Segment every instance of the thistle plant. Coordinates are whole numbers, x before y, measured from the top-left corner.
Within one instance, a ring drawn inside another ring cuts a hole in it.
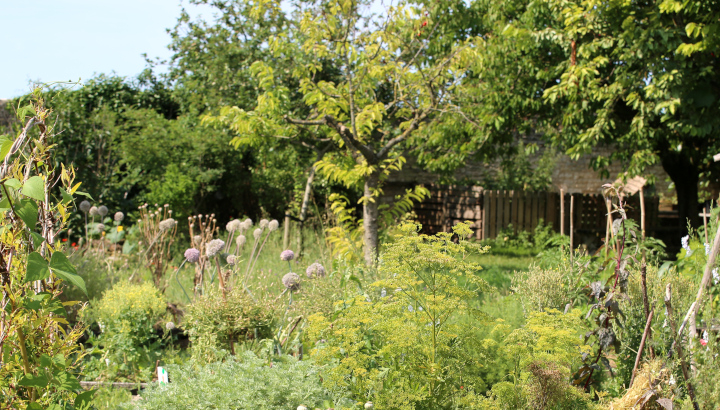
[[[177,231],[177,223],[172,217],[172,211],[167,203],[161,207],[156,204],[154,208],[150,208],[147,203],[139,207],[139,212],[140,216],[138,224],[142,238],[142,244],[146,246],[142,253],[146,261],[146,265],[151,271],[154,281],[156,287],[164,292],[166,286],[163,282],[163,278],[168,265],[172,258],[170,254],[170,248],[174,242]]]

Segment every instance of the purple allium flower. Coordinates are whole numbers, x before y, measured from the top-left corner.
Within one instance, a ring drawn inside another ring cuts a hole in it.
[[[215,239],[210,241],[210,242],[206,244],[206,254],[210,257],[214,256],[225,247],[225,243],[223,240],[217,239]]]
[[[270,221],[268,225],[268,228],[270,232],[272,232],[278,229],[279,225],[279,223],[278,221],[274,219],[275,220]]]
[[[107,207],[103,205],[97,208],[97,210],[99,216],[103,217],[107,215],[109,211]]]
[[[114,220],[115,222],[119,222],[123,221],[125,216],[123,213],[124,212],[116,212],[114,216]]]
[[[246,237],[243,235],[239,235],[235,240],[237,245],[239,246],[243,246],[246,242]]]
[[[79,206],[80,210],[84,213],[86,213],[90,210],[91,206],[92,206],[90,202],[86,200],[85,200],[81,202]]]
[[[254,230],[253,235],[256,240],[258,240],[260,237],[262,233],[262,229],[258,228]]]
[[[98,214],[98,208],[96,206],[92,206],[89,210],[89,214],[92,216],[97,216]]]
[[[293,260],[295,256],[293,251],[288,249],[289,250],[282,251],[280,256],[282,261],[289,261]]]
[[[299,289],[300,285],[300,277],[296,273],[290,272],[283,276],[282,281],[283,285],[289,290],[294,291]]]
[[[262,229],[264,229],[268,227],[269,221],[266,219],[262,219],[259,224],[259,227]]]
[[[228,255],[226,259],[227,264],[233,266],[235,265],[237,261],[237,257],[234,255]]]
[[[172,218],[169,218],[164,220],[159,223],[159,228],[161,232],[163,232],[171,230],[177,225],[177,221]]]
[[[326,273],[325,268],[320,264],[316,262],[312,264],[306,269],[306,275],[308,278],[319,277],[325,277]]]
[[[198,249],[194,248],[190,248],[185,251],[184,255],[187,261],[191,263],[196,263],[200,258],[200,252]]]

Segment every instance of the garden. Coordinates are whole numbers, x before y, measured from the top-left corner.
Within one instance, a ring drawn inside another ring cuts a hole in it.
[[[595,1],[403,1],[384,6],[359,0],[273,1],[192,1],[215,8],[214,19],[194,20],[185,11],[171,30],[173,56],[167,72],[152,63],[135,79],[99,75],[81,86],[40,85],[5,108],[13,120],[0,126],[0,410],[714,409],[720,406],[720,167],[712,157],[720,152],[717,57],[709,51],[720,45],[717,5],[711,2],[627,4]],[[553,189],[553,158],[564,154],[575,160],[604,145],[614,148],[611,156],[595,155],[590,165],[602,175],[614,160],[624,170],[614,183],[597,184],[608,208],[597,224],[604,227],[593,243],[579,243],[572,222],[559,226],[533,215],[534,229],[522,230],[507,223],[493,238],[477,235],[483,224],[456,218],[444,231],[429,232],[415,213],[430,194],[421,182],[388,195],[393,178],[412,166],[436,176],[437,182],[533,192]],[[647,229],[643,189],[654,190],[647,168],[660,163],[670,179],[679,226],[663,231],[678,233],[674,244],[652,237]],[[472,160],[491,165],[494,172],[475,182],[458,178],[456,171]],[[640,191],[640,208],[631,210],[628,187],[633,176],[648,177]]]

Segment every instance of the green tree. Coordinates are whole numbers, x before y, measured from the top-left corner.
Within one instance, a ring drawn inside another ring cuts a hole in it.
[[[686,218],[697,226],[698,186],[701,177],[709,172],[713,154],[720,152],[720,140],[712,137],[720,128],[719,101],[720,83],[717,68],[720,61],[713,51],[718,42],[717,2],[711,1],[670,1],[644,2],[583,0],[577,1],[555,0],[542,2],[529,2],[520,18],[509,22],[503,33],[507,42],[520,42],[531,50],[547,50],[545,43],[551,44],[556,56],[548,66],[543,59],[535,62],[526,60],[528,72],[544,71],[557,77],[545,87],[534,88],[533,92],[542,94],[545,112],[541,112],[549,126],[547,136],[574,158],[591,152],[594,147],[605,144],[615,148],[610,158],[599,156],[593,161],[596,168],[605,168],[611,160],[621,160],[631,175],[640,174],[651,164],[660,163],[673,181],[677,192],[680,222],[684,228]]]
[[[424,145],[426,139],[420,137],[422,129],[435,120],[443,110],[451,109],[452,96],[461,81],[474,54],[474,39],[460,43],[454,43],[441,52],[440,48],[429,50],[433,31],[439,27],[429,10],[409,4],[388,8],[386,18],[376,18],[369,11],[370,1],[337,0],[296,4],[294,17],[285,30],[269,39],[268,44],[273,54],[272,62],[259,61],[252,65],[261,88],[255,109],[250,112],[239,107],[224,108],[218,118],[239,133],[237,142],[260,135],[270,138],[298,138],[302,133],[316,140],[329,139],[341,150],[317,163],[320,170],[331,178],[349,186],[360,185],[362,189],[364,250],[366,263],[373,266],[376,262],[378,246],[379,210],[378,198],[382,183],[389,173],[400,168],[404,160],[403,151]],[[304,107],[297,109],[288,103],[294,91],[277,81],[276,61],[292,63],[291,75],[298,81]],[[280,10],[280,1],[259,2],[253,11],[257,15],[272,14]],[[320,77],[328,65],[338,71],[338,78],[330,80]]]

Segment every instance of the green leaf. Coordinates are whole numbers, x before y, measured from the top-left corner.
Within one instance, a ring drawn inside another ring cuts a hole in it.
[[[55,375],[55,379],[52,383],[58,386],[59,390],[76,391],[81,389],[81,386],[76,377],[69,373],[64,371],[62,371]]]
[[[37,376],[30,374],[26,374],[18,383],[18,385],[28,387],[44,388],[48,385],[48,381],[47,377],[43,375]]]
[[[64,188],[60,187],[60,189],[62,196],[62,203],[65,204],[71,203],[73,200],[73,196],[67,192]]]
[[[36,402],[30,402],[26,408],[28,410],[45,410],[43,407]]]
[[[18,179],[14,178],[11,178],[4,182],[4,184],[5,186],[10,188],[19,189],[22,185],[22,184]]]
[[[78,394],[75,399],[74,404],[76,410],[89,410],[92,406],[92,401],[97,390],[89,390]]]
[[[87,295],[87,292],[84,280],[77,273],[76,269],[62,252],[56,251],[51,257],[49,266],[53,274],[54,274],[73,284],[79,288]]]
[[[50,272],[47,261],[37,252],[33,252],[28,256],[27,271],[26,269],[25,283],[33,281],[46,279],[50,276]]]
[[[30,230],[34,229],[37,222],[38,214],[38,206],[34,200],[30,199],[21,199],[15,207],[15,212],[23,221]]]
[[[5,195],[1,201],[0,199],[0,212],[6,211],[11,209],[10,203],[8,198]]]
[[[14,141],[8,136],[7,135],[4,135],[0,136],[0,161],[4,160],[5,156],[6,157],[10,150]]]
[[[24,195],[42,202],[45,198],[45,194],[44,190],[45,186],[44,181],[41,176],[32,176],[27,180],[23,186],[22,193]]]
[[[35,232],[31,232],[31,237],[33,241],[34,248],[37,249],[40,247],[45,239],[39,233]]]

